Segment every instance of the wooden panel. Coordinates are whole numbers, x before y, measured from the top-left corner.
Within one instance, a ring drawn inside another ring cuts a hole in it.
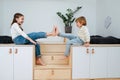
[[[44,80],[51,79],[52,74],[51,76],[51,70],[35,70],[34,73],[34,79],[40,80]]]
[[[55,53],[59,52],[64,53],[65,51],[65,45],[58,45],[52,44],[54,45],[50,45],[44,44],[46,45],[40,45],[41,47],[41,52],[43,53],[50,52],[48,53],[52,52],[56,52]]]
[[[50,80],[48,79],[57,80],[63,80],[61,79],[65,80],[63,79],[70,80],[71,76],[71,72],[70,69],[63,69],[65,70],[60,69],[56,70],[52,69],[48,70],[35,70],[34,75],[34,79],[39,80]]]
[[[104,78],[99,78],[97,79],[89,79],[92,80],[107,80]]]
[[[34,70],[45,69],[71,69],[71,66],[67,65],[50,65],[42,66],[36,65],[34,68]]]
[[[72,79],[75,80],[107,80],[103,78],[99,79],[85,79],[81,78],[83,79]]]
[[[67,59],[65,60],[60,60],[60,58],[64,55],[44,55],[43,54],[42,59],[45,63],[49,65],[54,65],[52,64],[57,65],[67,65],[68,64],[68,60]]]
[[[65,79],[63,80],[67,79],[65,80],[70,80],[71,76],[71,70],[69,69],[64,70],[58,69],[60,70],[52,70],[53,80],[60,80]]]
[[[72,58],[70,58],[65,60],[60,60],[60,59],[64,54],[66,45],[64,44],[41,44],[40,47],[41,45],[42,60],[48,65],[44,66],[36,65],[34,67],[34,80],[72,80],[72,76],[71,67],[72,67],[70,62],[72,62],[68,60]]]
[[[110,78],[108,79],[104,79],[107,80],[120,80],[120,78]]]
[[[71,79],[74,80],[91,80],[89,79]]]
[[[42,52],[42,55],[59,55],[57,54],[61,55],[64,55],[64,52]]]
[[[100,78],[96,79],[72,79],[75,80],[120,80],[120,78],[115,78],[117,79],[113,78],[106,79],[104,78]]]

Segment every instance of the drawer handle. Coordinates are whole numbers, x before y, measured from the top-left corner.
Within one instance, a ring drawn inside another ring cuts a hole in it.
[[[15,49],[15,54],[19,53],[18,52],[18,49]]]
[[[52,56],[51,59],[54,60],[54,56]]]
[[[10,47],[9,52],[9,54],[12,54],[12,49]]]
[[[54,75],[54,70],[52,70],[52,75]]]
[[[89,49],[87,47],[86,51],[87,55],[89,53]]]
[[[92,54],[96,53],[95,52],[94,48],[93,50],[92,48]]]

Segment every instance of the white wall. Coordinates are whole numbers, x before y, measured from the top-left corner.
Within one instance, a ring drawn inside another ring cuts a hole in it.
[[[0,20],[1,24],[0,25],[0,34],[3,35],[10,35],[10,29],[9,31],[11,21],[13,17],[14,13],[19,12],[23,13],[25,16],[25,22],[23,26],[26,33],[28,33],[36,31],[43,31],[48,32],[52,30],[53,25],[58,25],[61,32],[64,32],[64,25],[62,22],[62,21],[56,14],[57,11],[65,12],[66,8],[71,8],[73,9],[80,5],[84,7],[74,16],[77,17],[82,15],[86,16],[88,23],[88,27],[91,34],[91,35],[96,34],[104,36],[112,36],[119,37],[120,39],[120,31],[119,33],[120,28],[120,26],[119,28],[120,22],[119,24],[120,16],[119,18],[120,11],[118,8],[120,7],[119,2],[120,4],[120,0],[58,0],[51,0],[53,1],[45,0],[40,0],[42,1],[36,0],[23,0],[19,1],[13,0],[1,0],[0,2],[1,8],[0,6],[1,14],[0,12],[1,17]],[[105,19],[107,16],[111,16],[112,20],[112,23],[108,29],[107,30],[104,26],[104,23]],[[73,23],[73,33],[75,34],[77,30],[76,26],[75,28],[75,23]]]
[[[53,1],[47,0],[16,0],[4,0],[3,9],[4,16],[4,20],[3,24],[4,24],[2,28],[3,32],[1,33],[4,34],[9,35],[10,34],[9,30],[10,24],[12,20],[14,13],[19,12],[24,14],[25,16],[25,22],[23,26],[26,33],[28,33],[38,31],[43,31],[50,32],[52,29],[53,25],[58,25],[61,32],[64,32],[64,23],[63,25],[62,21],[56,14],[57,11],[66,12],[64,11],[68,8],[72,8],[73,9],[77,7],[78,6],[83,6],[83,8],[74,16],[77,17],[78,17],[82,15],[86,16],[86,17],[88,21],[88,26],[90,30],[91,35],[94,34],[96,34],[96,4],[96,0],[91,0],[93,1],[87,0],[51,0]],[[73,25],[73,33],[77,32],[76,31],[75,22]]]
[[[120,0],[97,0],[97,32],[99,35],[106,36],[114,36],[120,38],[120,30],[119,32],[120,28],[120,21],[119,23],[120,17],[119,18],[120,15],[120,8],[119,10],[120,4],[119,6]],[[109,16],[112,18],[112,23],[108,29],[107,30],[104,26],[104,23],[105,19],[108,15]]]
[[[1,5],[0,10],[0,36],[3,32],[3,1],[1,0],[0,3],[0,7]]]

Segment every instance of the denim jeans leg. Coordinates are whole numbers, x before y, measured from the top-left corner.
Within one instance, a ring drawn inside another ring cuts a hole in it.
[[[37,43],[35,46],[35,56],[37,57],[41,57],[40,45]],[[35,45],[32,43],[27,43],[30,45]]]
[[[61,37],[68,38],[70,40],[75,38],[78,37],[72,34],[66,33],[60,33],[57,35]]]
[[[70,52],[71,45],[83,45],[83,41],[81,39],[77,38],[67,41],[66,45],[66,49],[64,54],[65,56],[69,56]]]
[[[19,36],[14,39],[13,40],[14,43],[18,45],[21,44],[27,44],[29,41],[22,36]]]
[[[41,57],[40,45],[38,44],[35,45],[35,51],[36,49],[35,53],[36,51],[36,57],[39,57],[37,58]]]
[[[46,38],[47,37],[45,32],[35,32],[27,34],[29,37],[35,41],[37,39],[42,38]]]
[[[25,44],[32,45],[34,44],[30,42],[22,36],[19,36],[13,40],[15,44]],[[40,57],[41,55],[40,49],[40,45],[38,44],[36,44],[35,47],[35,51],[36,57]],[[31,35],[32,35],[32,34],[31,33]],[[33,37],[34,37],[34,36],[33,35]]]
[[[72,42],[68,41],[66,45],[66,49],[64,53],[65,56],[69,56],[70,52],[71,43],[70,45],[70,43]]]

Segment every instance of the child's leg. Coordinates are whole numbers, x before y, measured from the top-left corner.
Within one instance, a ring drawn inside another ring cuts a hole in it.
[[[13,39],[13,42],[18,45],[21,44],[25,44],[29,41],[27,40],[25,40],[27,39],[22,36],[18,36],[17,38]]]
[[[27,35],[31,38],[31,39],[35,41],[37,39],[42,38],[46,38],[47,37],[45,32],[34,32]]]
[[[41,56],[40,45],[38,44],[35,45],[35,50],[36,62],[37,65],[45,65],[44,63],[41,59]],[[31,45],[33,43],[28,43]]]
[[[67,41],[66,45],[66,49],[64,54],[65,56],[69,56],[70,52],[71,45],[83,45],[83,41],[78,38],[77,38]]]
[[[70,39],[69,40],[77,38],[78,37],[72,34],[66,33],[68,34],[64,33],[59,33],[58,36],[66,38]]]
[[[39,58],[41,57],[40,45],[38,43],[37,45],[36,43],[35,48],[36,57]]]
[[[39,32],[34,32],[27,35],[31,38],[31,39],[35,41],[37,39],[43,38],[47,38],[47,36],[53,36],[53,34],[51,33]]]
[[[46,64],[42,61],[41,56],[40,45],[38,43],[36,46],[35,44],[36,54],[36,64],[39,65],[44,65]]]
[[[76,41],[73,39],[68,41],[67,41],[66,45],[66,49],[64,53],[65,56],[69,56],[70,52],[71,45]]]
[[[58,36],[70,39],[70,40],[76,38],[76,36],[72,34],[66,33],[60,33],[58,27],[55,27],[56,36],[57,34]]]
[[[55,32],[55,26],[52,31],[53,32],[47,32],[49,33],[43,32],[35,32],[28,34],[29,37],[35,41],[36,39],[43,38],[47,38],[49,36],[55,36],[56,35]]]

